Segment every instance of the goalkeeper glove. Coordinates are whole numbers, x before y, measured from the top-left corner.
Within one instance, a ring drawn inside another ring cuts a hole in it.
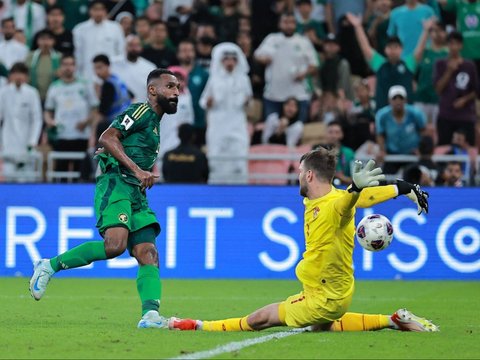
[[[417,205],[418,216],[423,212],[428,213],[428,199],[429,195],[428,192],[422,190],[418,184],[412,184],[400,179],[397,179],[396,183],[399,195],[405,195]]]
[[[374,169],[375,163],[374,159],[369,161],[362,170],[362,161],[356,160],[354,164],[352,179],[352,185],[350,189],[347,190],[350,192],[354,191],[359,193],[363,188],[367,187],[378,186],[381,180],[385,180],[385,176],[382,172],[382,169],[378,167]]]

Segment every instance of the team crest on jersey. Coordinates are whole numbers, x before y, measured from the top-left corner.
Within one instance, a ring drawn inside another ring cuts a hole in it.
[[[121,125],[123,125],[125,129],[126,130],[127,130],[133,125],[134,121],[127,115],[125,115],[121,123]]]
[[[315,219],[317,217],[320,210],[319,207],[315,207],[313,211],[313,218]]]
[[[123,213],[121,213],[118,218],[120,222],[121,221],[122,223],[126,223],[128,222],[128,218],[127,214]]]

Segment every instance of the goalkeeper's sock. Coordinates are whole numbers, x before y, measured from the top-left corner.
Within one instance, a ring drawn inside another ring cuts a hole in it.
[[[254,331],[254,329],[249,326],[247,322],[247,316],[241,318],[233,318],[221,320],[213,321],[203,321],[201,327],[202,330],[207,331]]]
[[[368,314],[352,313],[348,312],[343,315],[341,319],[334,321],[332,327],[332,331],[366,331],[379,330],[387,328],[392,328],[390,316],[384,315],[372,315]]]
[[[50,263],[54,271],[56,272],[61,270],[75,268],[87,265],[94,261],[101,260],[106,260],[107,258],[105,251],[104,241],[89,241],[71,249],[62,254],[50,259]]]
[[[159,269],[154,265],[143,265],[139,267],[137,275],[137,288],[142,304],[142,316],[150,310],[154,310],[158,311],[160,303],[161,295],[161,283],[159,275]]]

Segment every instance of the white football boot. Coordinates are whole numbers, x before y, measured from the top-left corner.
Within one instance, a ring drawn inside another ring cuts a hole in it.
[[[427,332],[436,332],[440,331],[438,326],[434,324],[429,320],[417,316],[412,313],[406,309],[399,309],[391,316],[391,320],[398,326],[399,330],[404,331]]]
[[[31,295],[34,299],[38,301],[42,298],[46,290],[48,284],[51,278],[55,272],[51,266],[49,259],[43,259],[38,261],[34,265],[34,272],[31,278],[29,287]]]
[[[159,315],[158,311],[154,310],[149,311],[143,315],[137,326],[139,328],[157,328],[164,329],[162,328],[168,329],[168,319],[164,318],[163,316]]]

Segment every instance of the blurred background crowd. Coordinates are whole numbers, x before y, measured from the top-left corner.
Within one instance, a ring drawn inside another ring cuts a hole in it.
[[[181,91],[177,113],[163,116],[160,132],[161,142],[156,170],[164,182],[207,183],[251,183],[256,160],[261,172],[272,172],[265,182],[284,183],[295,177],[299,154],[317,146],[334,147],[339,155],[335,184],[349,184],[353,159],[375,158],[391,178],[399,177],[428,186],[479,186],[478,153],[480,146],[480,128],[477,114],[480,58],[480,2],[475,0],[138,0],[0,0],[0,181],[40,181],[93,182],[95,174],[95,152],[98,137],[130,103],[146,101],[146,76],[157,67],[168,68],[180,79]]]

